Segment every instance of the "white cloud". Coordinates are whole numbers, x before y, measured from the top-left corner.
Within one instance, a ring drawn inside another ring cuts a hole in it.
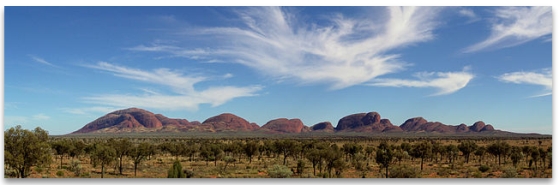
[[[465,53],[474,52],[486,49],[498,49],[516,46],[535,39],[552,34],[552,10],[550,6],[544,7],[503,7],[497,8],[494,12],[496,19],[492,26],[492,30],[490,35],[487,39],[483,41],[468,47],[464,51]]]
[[[32,119],[37,120],[49,120],[50,118],[50,117],[42,113],[38,114],[34,115],[33,114]]]
[[[534,97],[552,95],[552,87],[553,83],[552,70],[549,68],[545,68],[540,71],[536,72],[515,72],[502,74],[501,76],[497,77],[499,80],[507,83],[524,84],[538,85],[544,87],[544,93],[533,96]]]
[[[460,15],[465,17],[470,18],[472,19],[477,17],[476,15],[472,10],[472,9],[461,8],[458,12]]]
[[[375,79],[373,83],[367,84],[372,86],[393,87],[406,87],[429,88],[434,88],[439,91],[431,96],[444,95],[453,93],[465,87],[469,82],[469,81],[476,76],[468,71],[470,67],[465,67],[463,71],[457,72],[423,72],[415,73],[414,76],[419,80],[393,79]]]
[[[120,108],[112,107],[108,107],[94,106],[92,107],[73,108],[64,108],[63,111],[69,113],[73,114],[84,115],[92,113],[108,113],[119,109]],[[126,107],[121,107],[124,108]]]
[[[175,56],[205,59],[212,61],[224,61],[238,63],[249,67],[265,75],[272,76],[280,81],[291,80],[304,84],[313,83],[329,84],[332,89],[339,89],[367,82],[379,76],[403,70],[408,64],[399,60],[398,54],[389,54],[391,50],[430,40],[435,36],[431,33],[437,25],[435,19],[440,7],[388,7],[383,15],[377,15],[365,18],[348,18],[341,15],[334,15],[323,25],[314,24],[299,20],[297,15],[284,11],[278,7],[253,7],[236,11],[244,24],[237,27],[193,28],[183,33],[188,36],[199,38],[212,38],[215,47],[206,49],[181,47],[155,44],[149,48],[142,45],[129,49],[139,51],[153,51],[170,53]]]
[[[30,57],[36,62],[46,65],[54,67],[58,67],[57,66],[49,62],[42,58],[41,58],[31,55],[28,56]]]
[[[96,65],[87,65],[87,67],[98,69],[111,72],[116,76],[150,83],[163,85],[171,87],[179,93],[190,93],[194,91],[193,86],[196,83],[206,80],[206,77],[196,76],[184,76],[178,72],[163,68],[156,69],[152,71],[145,71],[138,69],[129,68],[115,65],[104,62],[100,62]]]
[[[210,104],[213,106],[219,106],[235,98],[241,97],[256,96],[256,92],[263,88],[257,85],[244,87],[226,86],[220,86],[210,87],[205,90],[199,91],[194,89],[194,85],[199,82],[207,80],[207,77],[199,76],[186,76],[181,73],[164,68],[156,69],[152,71],[147,71],[115,65],[104,62],[100,62],[96,65],[89,65],[86,67],[112,72],[115,76],[150,83],[162,85],[170,87],[175,94],[163,94],[152,90],[142,89],[148,93],[143,95],[123,94],[107,94],[85,97],[84,100],[89,103],[118,107],[137,107],[163,109],[174,110],[180,109],[197,110],[200,104]],[[75,111],[75,113],[80,113],[80,111]]]

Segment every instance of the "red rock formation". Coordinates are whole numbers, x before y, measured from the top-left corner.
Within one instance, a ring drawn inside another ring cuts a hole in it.
[[[318,131],[327,132],[331,133],[335,131],[333,126],[332,126],[331,122],[321,122],[316,124],[311,127],[310,126],[311,131]]]
[[[305,130],[304,129],[305,127],[300,119],[296,119],[278,118],[280,119],[271,120],[261,127],[261,130],[267,131],[267,130],[276,132],[285,133],[300,133]]]
[[[255,127],[252,125],[246,120],[233,114],[229,113],[224,113],[210,118],[209,118],[202,123],[202,125],[212,125],[213,129],[217,132],[226,132],[247,131],[253,131]]]
[[[465,124],[461,124],[457,127],[456,131],[457,133],[461,133],[468,132],[469,130],[469,129]]]
[[[483,132],[481,131],[495,131],[494,127],[491,125],[489,124],[485,126],[479,131]]]
[[[376,112],[370,112],[368,113],[361,113],[349,115],[344,117],[340,119],[337,126],[335,130],[337,131],[350,132],[383,132],[384,130],[396,132],[402,130],[395,128],[387,118],[382,120],[380,115]]]
[[[159,114],[156,115],[151,112],[142,109],[134,108],[130,108],[128,109],[118,110],[110,113],[95,120],[87,124],[84,127],[72,133],[86,133],[98,131],[102,130],[111,131],[117,131],[120,129],[145,128],[154,130],[161,129],[164,125],[181,126],[185,126],[190,124],[187,120],[183,119],[171,119]]]
[[[485,123],[482,121],[479,121],[475,122],[471,127],[470,125],[469,130],[473,131],[474,132],[479,132],[485,127]]]
[[[427,123],[427,122],[424,118],[420,117],[414,117],[416,118],[411,118],[407,120],[402,124],[399,127],[404,131],[419,131],[421,126]]]
[[[494,129],[492,125],[487,125],[483,122],[479,121],[470,126],[464,124],[456,125],[448,125],[438,122],[429,122],[421,117],[417,117],[409,119],[399,126],[393,125],[389,119],[382,119],[378,112],[361,113],[349,115],[344,117],[339,120],[338,124],[335,129],[330,122],[322,122],[309,127],[305,126],[300,119],[291,119],[281,118],[269,121],[263,127],[259,127],[256,123],[250,123],[246,120],[233,114],[227,113],[222,114],[209,118],[202,123],[196,121],[190,122],[185,119],[176,119],[168,118],[160,114],[154,114],[148,111],[136,108],[128,108],[130,109],[119,110],[109,113],[87,124],[84,127],[72,133],[88,133],[92,132],[99,133],[150,132],[248,132],[260,130],[266,133],[292,133],[315,132],[326,132],[330,133],[339,132],[369,132],[373,133],[392,132],[419,132],[452,134],[457,133],[471,133],[488,132],[497,133],[502,131]]]

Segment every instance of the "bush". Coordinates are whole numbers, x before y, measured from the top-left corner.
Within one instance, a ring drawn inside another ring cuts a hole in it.
[[[173,164],[173,165],[168,171],[168,178],[184,178],[185,176],[185,175],[182,170],[182,167],[179,161],[175,161]]]
[[[514,167],[506,167],[501,171],[503,172],[501,176],[503,178],[516,178],[518,174],[517,171],[518,170]]]
[[[194,177],[194,171],[192,170],[184,170],[183,172],[186,176],[186,178],[190,178]]]
[[[80,177],[83,170],[82,166],[80,165],[80,161],[72,161],[70,165],[69,170],[74,173],[76,177]]]
[[[90,173],[88,172],[84,172],[86,173],[82,173],[80,176],[80,178],[91,178]]]
[[[294,173],[288,167],[281,165],[273,165],[272,167],[268,169],[268,175],[273,178],[285,178],[289,177]]]
[[[56,174],[59,178],[60,177],[64,176],[64,172],[59,170],[59,171],[56,172]]]
[[[483,173],[488,171],[488,170],[491,168],[485,165],[483,165],[478,168],[480,172],[484,172]]]
[[[44,168],[40,167],[36,167],[34,168],[37,173],[41,174],[44,170]]]
[[[392,178],[420,178],[420,174],[416,169],[411,167],[407,165],[402,165],[394,167],[393,167],[389,169],[389,177]]]
[[[439,168],[437,172],[438,176],[443,177],[448,177],[450,174],[450,169],[446,168]]]

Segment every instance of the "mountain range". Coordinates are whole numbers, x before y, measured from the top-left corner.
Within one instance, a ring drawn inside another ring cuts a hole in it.
[[[422,117],[411,118],[405,121],[399,126],[393,125],[389,119],[382,119],[380,114],[376,112],[360,113],[349,115],[340,119],[335,127],[329,122],[324,122],[318,123],[310,127],[306,126],[300,119],[295,118],[291,119],[285,118],[272,119],[262,126],[230,113],[225,113],[211,117],[202,122],[182,119],[169,118],[160,114],[155,114],[146,110],[135,108],[127,108],[129,109],[118,110],[107,114],[85,125],[85,126],[70,134],[91,133],[131,133],[156,132],[160,133],[177,132],[230,133],[241,132],[256,132],[268,134],[272,134],[293,133],[293,134],[315,132],[338,133],[352,132],[369,133],[433,133],[450,134],[489,133],[493,134],[498,133],[510,133],[508,132],[494,129],[492,125],[486,124],[482,121],[476,122],[470,126],[464,124],[456,125],[447,125],[440,122],[434,122],[428,121]]]

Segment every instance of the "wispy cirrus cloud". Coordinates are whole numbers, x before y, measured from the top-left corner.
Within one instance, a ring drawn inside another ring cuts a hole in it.
[[[236,11],[243,25],[233,27],[193,28],[182,33],[186,36],[199,37],[203,34],[207,38],[222,38],[213,40],[214,46],[207,48],[191,48],[168,45],[156,44],[149,46],[140,45],[128,49],[137,51],[165,52],[175,56],[232,62],[247,66],[263,74],[284,81],[288,79],[303,84],[318,83],[327,84],[333,89],[340,89],[367,82],[379,76],[400,71],[410,64],[399,60],[399,55],[391,52],[396,49],[431,40],[435,37],[432,32],[437,25],[436,16],[441,8],[435,7],[388,7],[382,14],[365,18],[348,18],[339,14],[328,17],[327,24],[311,24],[297,19],[297,15],[278,7],[252,7]]]
[[[546,68],[539,71],[525,72],[524,71],[518,72],[506,73],[501,75],[497,77],[500,81],[508,83],[537,85],[543,86],[545,92],[532,97],[536,97],[552,95],[552,90],[553,82],[552,71],[550,68]]]
[[[446,95],[453,93],[465,87],[469,82],[469,81],[476,76],[468,71],[470,67],[465,67],[463,71],[455,72],[423,72],[415,73],[414,75],[418,80],[402,79],[382,79],[380,78],[373,80],[373,83],[366,84],[371,86],[392,87],[405,87],[428,88],[434,88],[438,91],[430,96]]]
[[[27,55],[36,62],[41,64],[46,65],[53,67],[59,67],[49,62],[42,58],[32,55]]]
[[[262,86],[257,85],[241,87],[233,86],[215,86],[199,91],[194,88],[195,84],[209,79],[208,77],[200,76],[187,76],[177,71],[173,71],[165,68],[156,69],[149,71],[110,64],[105,62],[100,62],[95,65],[87,65],[86,67],[110,72],[114,75],[118,77],[155,84],[166,86],[172,90],[175,94],[164,94],[151,91],[151,93],[141,95],[125,94],[106,94],[87,97],[82,98],[87,102],[90,103],[116,107],[140,107],[160,109],[175,110],[181,109],[196,110],[200,104],[210,104],[213,106],[219,106],[235,98],[253,96],[257,96],[256,92],[261,90]]]
[[[71,108],[64,108],[62,109],[63,111],[68,113],[80,115],[84,115],[92,113],[107,113],[123,108],[127,108],[125,107],[110,107],[96,106],[94,106],[92,107]]]
[[[485,40],[464,49],[463,52],[467,53],[490,49],[498,49],[516,46],[541,37],[552,34],[552,9],[549,5],[545,7],[503,7],[497,8],[494,12],[495,18],[492,24],[492,30],[490,36]]]

